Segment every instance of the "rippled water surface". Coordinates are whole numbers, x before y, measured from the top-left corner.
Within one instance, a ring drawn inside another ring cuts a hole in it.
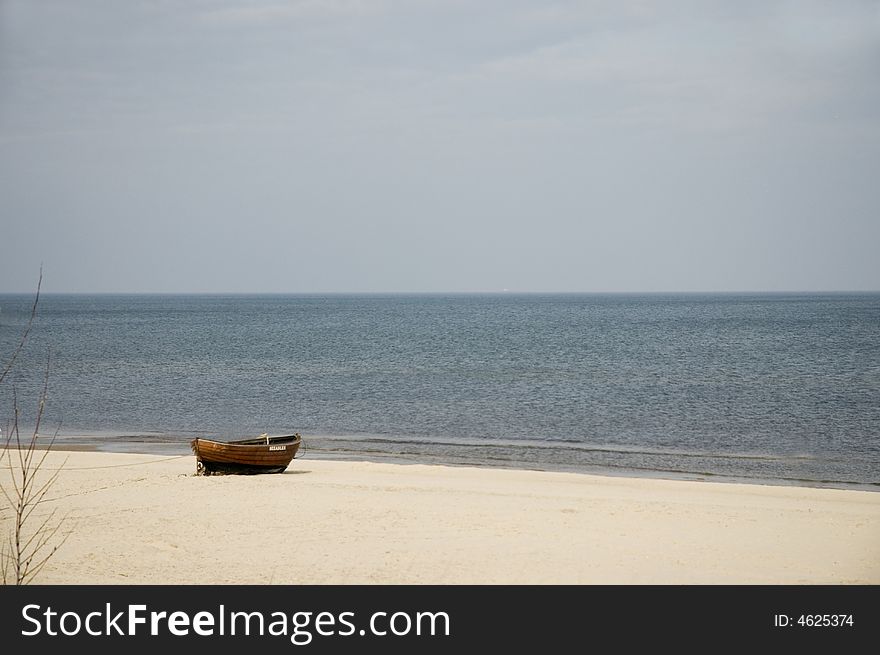
[[[61,440],[82,434],[104,449],[183,451],[193,435],[241,436],[254,433],[300,431],[306,439],[306,456],[393,457],[400,460],[592,471],[663,472],[693,477],[718,476],[825,484],[878,484],[880,476],[880,294],[761,295],[502,295],[171,296],[42,296],[28,347],[0,391],[0,417],[9,422],[14,384],[25,421],[32,413],[47,351],[51,351],[47,424],[61,427]],[[0,354],[11,353],[30,312],[30,296],[0,296]]]

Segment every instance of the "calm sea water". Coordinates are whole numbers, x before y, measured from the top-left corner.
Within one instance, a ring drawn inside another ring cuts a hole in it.
[[[43,295],[28,347],[0,391],[0,417],[5,427],[11,414],[13,384],[26,422],[32,417],[47,351],[52,351],[46,421],[70,443],[88,442],[105,449],[184,453],[192,436],[235,437],[261,433],[302,432],[306,457],[363,457],[425,462],[742,479],[840,485],[880,485],[880,295],[502,295],[161,296]],[[0,296],[0,355],[11,353],[29,314],[31,296]]]

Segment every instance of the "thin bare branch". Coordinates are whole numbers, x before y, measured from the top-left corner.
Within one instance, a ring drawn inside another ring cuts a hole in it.
[[[62,539],[53,547],[51,551],[44,556],[42,560],[35,564],[29,572],[27,578],[23,580],[23,584],[30,582],[42,569],[49,560],[66,541],[69,536],[69,533],[64,535]]]
[[[19,426],[19,411],[15,389],[13,386],[13,433],[15,436],[15,445],[19,460],[19,471],[23,469],[24,463],[21,453],[21,444]],[[13,487],[15,494],[21,494],[21,489],[19,488],[18,481],[13,464],[11,455],[9,455],[9,469]]]
[[[40,526],[33,533],[29,539],[27,539],[23,545],[22,550],[26,551],[30,548],[32,544],[36,543],[36,547],[31,550],[32,555],[39,551],[40,545],[45,543],[60,528],[60,524],[51,524],[57,512],[53,509],[44,519]]]
[[[13,420],[11,429],[5,440],[0,458],[5,457],[11,485],[0,484],[0,489],[11,510],[12,526],[0,550],[2,583],[26,584],[32,581],[67,538],[69,533],[59,540],[58,536],[63,520],[58,518],[56,508],[41,516],[37,511],[53,499],[47,497],[66,461],[57,469],[50,473],[43,468],[58,435],[58,429],[43,449],[40,440],[40,431],[48,397],[48,387],[52,353],[47,353],[42,386],[38,399],[34,428],[27,442],[23,442],[20,428],[21,418],[16,389],[12,387],[13,407]],[[40,286],[38,284],[37,294],[29,321],[11,358],[0,376],[0,383],[4,380],[21,352],[34,322]],[[13,460],[12,447],[16,450],[17,458]]]
[[[47,354],[43,380],[43,387],[38,400],[38,410],[36,415],[35,424],[33,432],[33,437],[29,445],[29,454],[32,453],[36,445],[37,440],[41,423],[45,409],[45,403],[48,396],[48,385],[51,360],[51,350]]]

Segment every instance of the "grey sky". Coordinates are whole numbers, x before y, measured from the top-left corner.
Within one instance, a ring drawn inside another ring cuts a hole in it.
[[[155,292],[843,290],[880,290],[880,6],[879,2],[720,2],[371,0],[226,1],[0,0],[0,291],[32,291],[42,261],[46,291]]]

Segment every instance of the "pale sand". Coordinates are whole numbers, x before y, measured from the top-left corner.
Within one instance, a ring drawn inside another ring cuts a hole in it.
[[[509,470],[296,459],[282,475],[196,477],[193,456],[171,459],[148,455],[53,451],[47,467],[69,458],[51,491],[52,505],[65,515],[69,537],[36,581],[45,584],[267,584],[416,583],[687,584],[880,583],[880,492],[648,479]],[[3,528],[9,527],[9,511],[5,511]]]

